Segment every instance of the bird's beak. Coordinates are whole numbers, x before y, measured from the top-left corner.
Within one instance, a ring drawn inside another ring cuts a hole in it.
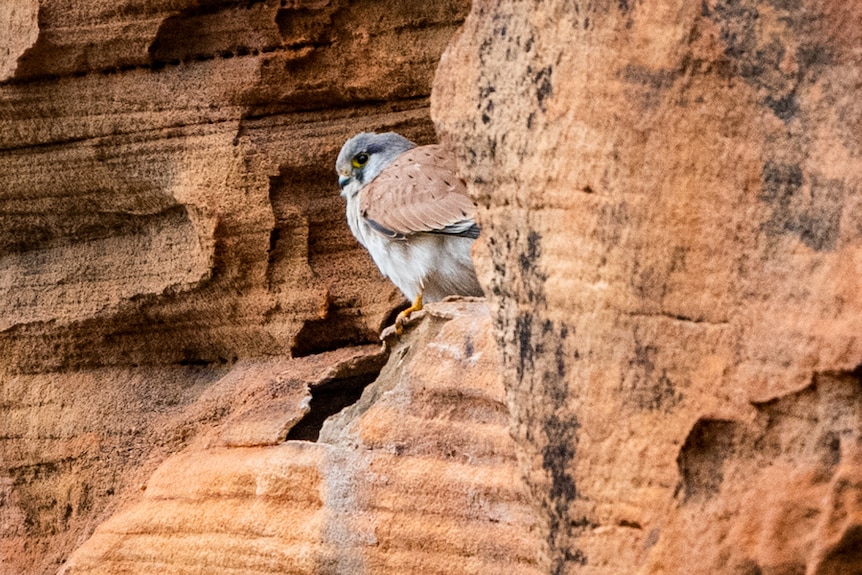
[[[339,176],[338,181],[338,183],[341,189],[344,189],[347,184],[349,183],[350,179],[348,176]]]

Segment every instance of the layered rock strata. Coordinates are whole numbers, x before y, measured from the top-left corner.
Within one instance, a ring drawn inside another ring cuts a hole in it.
[[[99,526],[91,539],[78,549],[61,572],[67,575],[168,572],[173,573],[423,573],[443,575],[493,573],[538,574],[534,515],[516,462],[514,444],[508,432],[508,414],[489,317],[483,303],[434,303],[420,325],[397,345],[376,381],[366,388],[359,402],[324,423],[317,442],[293,440],[273,443],[284,427],[267,414],[272,405],[267,394],[244,394],[249,399],[243,417],[224,423],[211,435],[166,460],[149,479],[140,498]],[[281,421],[302,412],[308,383],[295,375],[307,371],[311,357],[295,360],[282,384]],[[343,376],[373,363],[375,354],[359,349],[331,373]],[[315,360],[320,364],[339,365],[333,352]],[[226,441],[237,436],[237,424],[244,442]]]
[[[850,2],[710,0],[703,2],[476,2],[457,40],[443,57],[436,79],[431,112],[444,139],[453,145],[472,194],[481,205],[480,275],[490,299],[518,443],[536,506],[542,510],[546,572],[589,574],[650,573],[862,573],[860,453],[862,449],[862,197],[861,6]]]
[[[240,408],[229,394],[200,412],[200,402],[239,370],[375,341],[402,296],[383,278],[347,229],[332,166],[341,143],[356,131],[396,129],[424,144],[435,139],[428,115],[428,95],[438,57],[468,11],[466,2],[404,3],[301,2],[212,0],[16,1],[0,5],[0,518],[0,573],[55,573],[66,557],[128,497],[134,498],[158,463]],[[241,444],[260,421],[254,418],[234,439]],[[281,428],[277,393],[269,433]]]

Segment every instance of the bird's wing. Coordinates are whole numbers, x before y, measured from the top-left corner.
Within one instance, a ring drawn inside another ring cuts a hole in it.
[[[415,147],[401,155],[359,192],[360,214],[374,230],[388,237],[400,239],[412,234],[422,232],[439,233],[475,237],[479,234],[475,221],[476,207],[467,195],[465,184],[457,174],[455,160],[438,145]]]

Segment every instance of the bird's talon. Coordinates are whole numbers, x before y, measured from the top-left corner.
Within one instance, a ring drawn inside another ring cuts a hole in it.
[[[422,307],[422,296],[420,293],[416,298],[411,306],[398,314],[393,325],[384,329],[381,333],[380,339],[385,341],[394,334],[399,337],[404,333],[404,326],[408,323],[410,319],[414,319],[425,314]]]
[[[410,318],[409,310],[405,310],[398,314],[396,318],[394,326],[396,334],[399,336],[403,334],[405,324],[407,323]]]
[[[393,337],[398,338],[400,334],[396,330],[396,326],[393,324],[383,329],[381,333],[379,338],[382,343],[386,346],[388,341]]]

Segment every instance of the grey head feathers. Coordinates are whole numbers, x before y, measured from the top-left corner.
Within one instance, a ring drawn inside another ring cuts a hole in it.
[[[337,158],[336,167],[343,196],[354,195],[365,185],[371,181],[388,165],[401,154],[415,147],[414,143],[399,134],[392,132],[380,133],[364,132],[356,135],[345,142]]]

